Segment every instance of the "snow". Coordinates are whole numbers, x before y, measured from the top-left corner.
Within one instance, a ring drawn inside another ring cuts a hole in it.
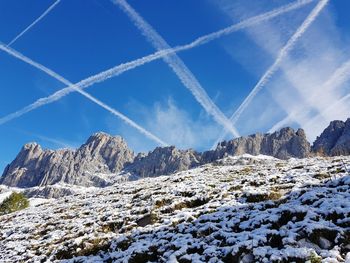
[[[7,198],[12,194],[12,191],[8,191],[4,193],[1,193],[0,196],[0,204]]]
[[[30,198],[29,200],[30,206],[34,207],[39,206],[45,203],[49,203],[54,201],[52,199],[40,198]]]
[[[228,157],[215,163],[167,176],[122,182],[106,188],[80,189],[76,195],[51,200],[31,199],[33,203],[31,207],[13,214],[1,216],[0,239],[0,261],[51,262],[102,262],[107,261],[120,262],[135,261],[139,258],[146,262],[231,262],[238,259],[244,262],[273,262],[308,261],[313,253],[321,257],[323,262],[350,262],[350,176],[345,172],[338,172],[343,162],[350,164],[350,157],[295,159],[284,161],[269,157],[244,155],[239,157]],[[329,177],[318,176],[330,173]]]

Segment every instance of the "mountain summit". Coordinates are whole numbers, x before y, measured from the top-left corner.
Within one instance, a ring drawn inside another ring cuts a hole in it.
[[[120,172],[124,168],[125,164],[133,161],[134,155],[125,142],[121,137],[114,137],[104,133],[96,133],[89,138],[86,143],[76,150],[66,149],[54,150],[43,150],[37,143],[31,143],[24,145],[14,161],[6,167],[2,177],[0,183],[10,186],[27,187],[50,185],[61,182],[61,183],[74,184],[85,186],[103,186],[107,184],[106,179],[96,174],[100,173],[107,174]]]
[[[339,120],[333,121],[330,124],[315,141],[313,147],[313,151],[320,154],[324,154],[329,156],[344,155],[350,155],[350,117],[344,122]]]
[[[297,158],[304,158],[310,156],[310,144],[307,140],[304,130],[300,129],[296,131],[288,127],[275,132],[271,134],[264,134],[258,133],[245,137],[241,137],[219,143],[217,147],[214,151],[208,151],[203,154],[203,158],[205,162],[210,162],[224,157],[228,155],[241,155],[247,153],[253,155],[257,155],[261,154],[266,155],[273,156],[280,159],[286,159],[294,157]]]
[[[350,118],[346,122],[338,121],[333,121],[316,140],[311,150],[310,144],[307,140],[304,130],[300,129],[296,130],[287,127],[270,134],[263,134],[259,133],[219,143],[216,149],[200,153],[193,150],[179,150],[175,146],[163,147],[158,147],[146,154],[134,155],[133,151],[129,149],[124,139],[119,136],[112,136],[102,132],[94,134],[77,150],[64,149],[58,150],[44,150],[36,143],[25,144],[14,161],[7,166],[0,180],[1,184],[25,188],[37,186],[44,186],[62,183],[84,186],[93,186],[102,187],[112,184],[121,178],[118,173],[122,172],[130,179],[163,175],[186,170],[221,159],[229,155],[233,156],[245,154],[258,155],[269,155],[280,159],[299,158],[305,158],[315,154],[330,155],[350,155]]]

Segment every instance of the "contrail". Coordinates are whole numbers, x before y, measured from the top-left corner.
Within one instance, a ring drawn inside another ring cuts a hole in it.
[[[316,0],[298,0],[293,3],[288,4],[265,13],[249,18],[225,28],[220,30],[203,36],[198,38],[189,44],[181,46],[174,48],[174,52],[177,52],[193,48],[207,43],[212,41],[216,39],[230,34],[237,31],[244,29],[269,20],[288,12],[298,9]]]
[[[210,34],[200,37],[188,44],[156,52],[138,59],[125,63],[116,66],[104,71],[82,80],[74,85],[82,89],[86,88],[93,85],[119,75],[127,71],[164,57],[170,54],[190,49],[209,42],[221,37],[259,23],[273,18],[301,7],[314,1],[315,0],[299,0],[292,4],[286,5],[268,12],[258,15]],[[47,97],[41,98],[31,104],[16,112],[10,114],[0,119],[0,125],[44,105],[54,102],[76,90],[71,85],[54,93]],[[16,54],[9,49],[4,44],[0,43],[0,49],[13,55]]]
[[[121,119],[126,123],[136,129],[150,139],[163,146],[169,145],[163,141],[127,117],[123,114],[107,105],[91,95],[81,89],[79,86],[72,83],[55,72],[39,63],[36,62],[27,57],[11,48],[4,46],[0,46],[0,49],[4,50],[9,54],[30,65],[36,68],[49,75],[57,80],[73,89],[82,95],[95,103]],[[42,105],[46,104],[43,100],[39,100],[21,110],[0,119],[0,125],[12,119],[20,116]],[[51,101],[57,100],[57,97],[52,97]]]
[[[55,2],[41,15],[33,22],[26,28],[20,33],[12,40],[8,43],[8,46],[12,45],[15,41],[16,41],[28,31],[36,24],[48,14],[53,9],[59,4],[61,0],[58,0]]]
[[[306,31],[322,10],[329,1],[330,0],[320,0],[316,6],[311,12],[302,24],[287,42],[285,46],[280,50],[278,55],[275,61],[268,69],[260,79],[258,82],[238,108],[232,115],[230,118],[231,122],[234,124],[236,123],[240,116],[260,90],[264,87],[274,74],[279,68],[281,63],[285,57],[287,57],[289,53],[293,48],[296,43],[300,38]],[[220,142],[225,137],[226,133],[223,133],[214,144],[211,148],[215,148],[218,142]]]
[[[239,133],[226,117],[213,102],[208,95],[199,82],[193,74],[184,63],[177,55],[176,52],[162,58],[175,73],[186,88],[189,89],[195,98],[202,106],[208,114],[213,116],[215,120],[229,131],[236,137],[238,137]],[[156,32],[154,28],[143,19],[126,1],[122,0],[115,0],[111,2],[116,4],[128,15],[131,20],[135,25],[142,33],[151,44],[159,51],[165,49],[170,49],[170,47],[162,37]]]
[[[337,69],[334,72],[331,76],[320,88],[321,91],[330,90],[340,86],[346,82],[350,80],[350,60],[345,62]],[[342,103],[346,101],[350,97],[350,93],[346,95],[339,100],[334,103],[332,103],[318,114],[306,122],[306,126],[314,122],[320,117],[325,116],[328,112],[337,107]],[[269,132],[275,131],[292,120],[297,116],[301,115],[305,112],[305,108],[297,112],[287,116],[287,117],[277,123],[271,128]],[[314,94],[312,98],[316,98],[318,94]]]
[[[340,99],[334,103],[331,104],[320,113],[314,117],[306,123],[305,127],[313,127],[315,126],[311,124],[314,124],[316,120],[317,122],[315,123],[319,123],[319,119],[318,118],[322,116],[322,114],[328,113],[334,111],[338,112],[340,106],[344,105],[348,106],[347,111],[348,113],[349,107],[349,103],[345,103],[350,99],[350,93],[347,94]],[[344,117],[348,117],[347,113]],[[324,125],[322,128],[324,129]]]

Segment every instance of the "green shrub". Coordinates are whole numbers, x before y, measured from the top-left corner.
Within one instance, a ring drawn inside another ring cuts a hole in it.
[[[247,202],[250,203],[261,202],[269,200],[274,200],[272,201],[278,200],[283,196],[282,193],[281,193],[277,191],[272,191],[269,193],[263,193],[245,194],[244,197],[245,197]]]
[[[313,263],[321,263],[322,261],[322,257],[318,256],[315,252],[312,252],[310,256],[310,262]]]
[[[10,213],[24,209],[28,207],[29,206],[29,202],[27,198],[21,193],[14,192],[7,198],[6,198],[0,206],[0,215],[2,215]]]

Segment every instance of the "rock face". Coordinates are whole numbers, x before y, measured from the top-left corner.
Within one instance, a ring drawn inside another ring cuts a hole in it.
[[[138,176],[138,177],[153,176],[168,174],[189,169],[199,165],[200,163],[200,155],[196,152],[192,150],[181,150],[177,149],[173,146],[168,147],[157,147],[154,151],[150,152],[146,155],[140,154],[135,158],[134,163],[129,166],[126,170]]]
[[[54,151],[52,150],[43,150],[37,143],[30,143],[25,145],[12,163],[6,167],[2,177],[0,183],[10,186],[25,187],[52,185],[60,182],[85,186],[103,186],[109,182],[103,176],[99,176],[98,173],[107,174],[116,173],[122,170],[126,164],[132,162],[134,158],[134,154],[127,146],[124,140],[120,137],[115,137],[102,133],[96,133],[90,137],[86,143],[76,150],[63,149]]]
[[[26,188],[23,192],[23,194],[28,198],[36,197],[37,199],[38,197],[45,198],[60,198],[60,197],[72,195],[77,194],[77,192],[75,188],[69,187],[55,187],[55,185],[47,185],[49,186]]]
[[[333,121],[316,140],[311,150],[304,131],[300,128],[296,131],[291,128],[285,128],[271,134],[256,134],[219,143],[215,150],[198,153],[193,150],[179,150],[173,146],[165,147],[159,147],[147,154],[140,154],[135,157],[133,152],[129,149],[125,141],[120,137],[115,137],[102,133],[96,133],[89,138],[86,143],[76,150],[63,149],[59,150],[44,150],[36,143],[26,144],[12,163],[7,166],[0,180],[0,184],[18,187],[48,186],[60,183],[71,184],[83,186],[96,186],[101,187],[118,182],[120,178],[124,180],[143,177],[149,177],[168,174],[189,169],[204,164],[213,162],[230,155],[235,156],[245,154],[257,155],[261,154],[275,157],[281,159],[309,157],[313,153],[328,155],[350,155],[350,118],[346,122],[338,121]],[[45,191],[55,196],[58,190],[46,189]]]
[[[313,145],[312,150],[316,153],[322,155],[332,156],[341,155],[350,155],[350,118],[345,122],[337,120],[331,122],[329,126],[324,130],[320,136],[318,136]]]
[[[237,138],[232,140],[219,143],[216,150],[204,152],[202,158],[202,162],[205,163],[211,162],[229,155],[241,155],[247,153],[253,155],[263,154],[275,157],[281,159],[286,159],[294,157],[299,158],[304,158],[310,155],[310,145],[306,138],[305,133],[302,129],[298,129],[296,132],[291,128],[284,128],[279,131],[269,134],[262,134],[258,133],[250,136]]]
[[[306,138],[304,131],[300,129],[296,131],[290,128],[284,128],[279,131],[271,134],[262,134],[258,133],[250,136],[237,138],[230,141],[225,141],[219,144],[215,150],[198,153],[192,150],[177,150],[174,146],[168,147],[159,147],[146,155],[140,155],[135,158],[134,163],[127,167],[127,171],[140,177],[154,176],[168,174],[189,169],[203,164],[212,162],[230,155],[235,156],[245,154],[257,155],[261,154],[273,156],[280,159],[287,159],[292,157],[299,158],[303,158],[310,155],[310,145]]]

